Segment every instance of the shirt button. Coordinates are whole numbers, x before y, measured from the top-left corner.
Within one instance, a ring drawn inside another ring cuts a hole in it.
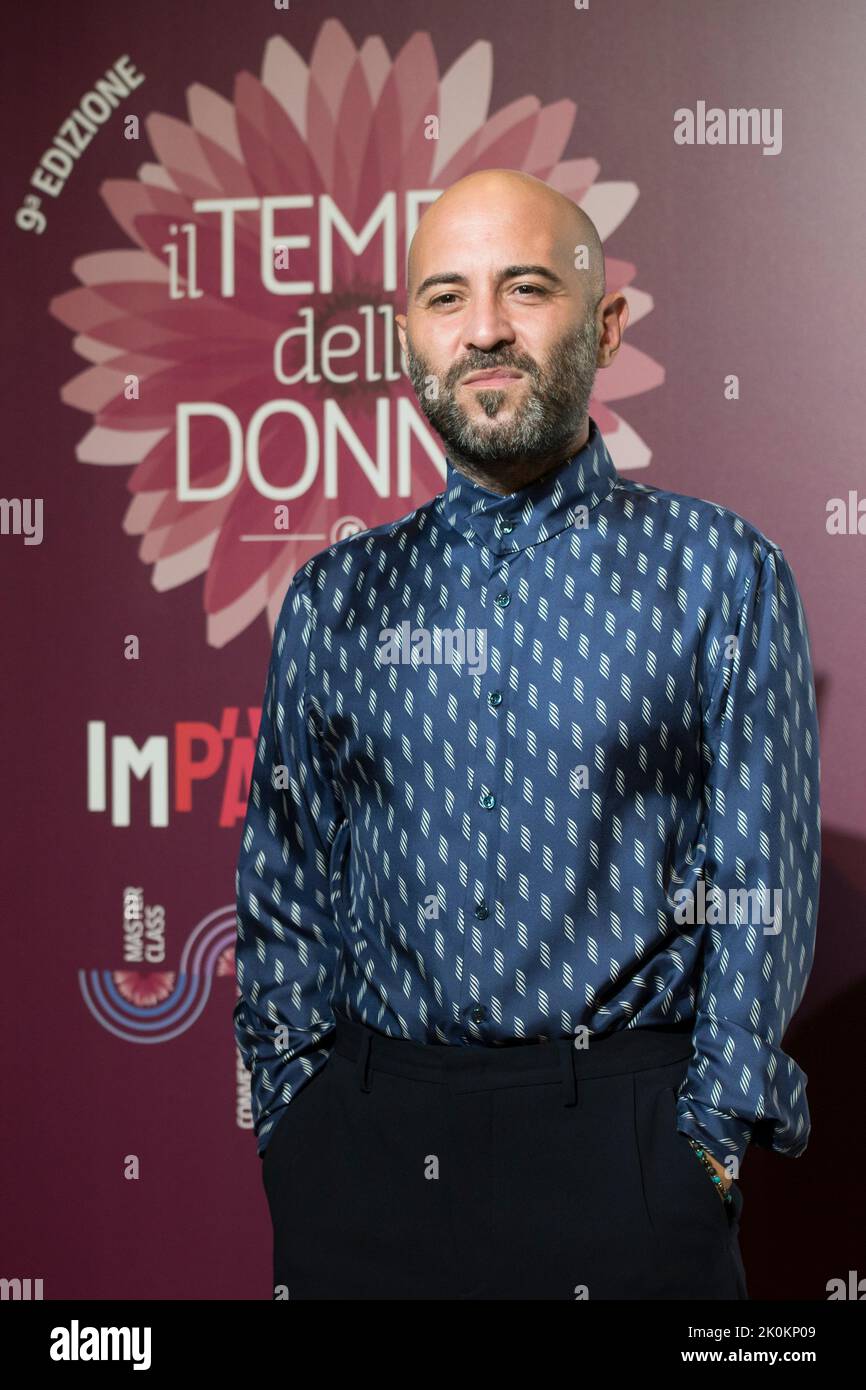
[[[477,1023],[484,1021],[487,1015],[486,1007],[480,1004],[476,1004],[470,1011],[470,1017],[472,1021]]]
[[[495,597],[495,603],[501,608],[507,607],[511,600],[511,595],[506,591],[500,591]]]
[[[511,533],[514,529],[514,523],[501,523],[499,529],[501,534],[507,534]]]
[[[486,809],[491,809],[495,804],[496,797],[493,794],[488,792],[489,793],[482,793],[479,798],[479,803]]]
[[[503,696],[501,690],[495,690],[488,693],[488,704],[492,707],[497,707],[501,704]]]
[[[488,908],[485,900],[481,899],[475,904],[474,914],[476,918],[482,919],[486,919],[489,914]]]

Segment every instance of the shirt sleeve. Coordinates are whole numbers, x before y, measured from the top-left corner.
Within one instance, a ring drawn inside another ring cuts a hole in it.
[[[275,628],[236,876],[237,935],[235,953],[238,996],[233,1015],[235,1037],[251,1079],[252,1116],[260,1157],[286,1106],[327,1060],[330,1049],[325,1040],[335,1024],[330,1001],[341,944],[329,894],[331,852],[344,819],[317,734],[307,690],[308,652],[315,617],[302,570],[289,587]]]
[[[819,750],[816,704],[807,626],[794,576],[780,548],[772,547],[754,570],[735,620],[734,642],[725,643],[704,718],[705,796],[705,888],[707,897],[702,974],[696,1004],[693,1055],[677,1101],[678,1129],[701,1142],[721,1163],[732,1154],[741,1163],[749,1142],[795,1157],[806,1149],[810,1128],[805,1074],[780,1045],[803,995],[813,961],[820,880]]]

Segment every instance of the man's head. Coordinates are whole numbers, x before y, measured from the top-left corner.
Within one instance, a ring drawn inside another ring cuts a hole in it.
[[[471,474],[496,475],[510,491],[523,478],[570,455],[585,440],[587,407],[597,367],[613,360],[629,313],[621,294],[605,294],[604,252],[593,222],[572,201],[534,177],[517,171],[497,169],[476,172],[451,185],[424,213],[409,247],[407,313],[396,318],[411,380],[425,414],[444,441],[449,456]],[[471,382],[467,377],[499,367],[511,376]]]

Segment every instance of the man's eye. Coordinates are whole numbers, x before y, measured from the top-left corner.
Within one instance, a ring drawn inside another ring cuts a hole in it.
[[[446,292],[433,297],[429,302],[431,307],[443,304],[447,301],[456,299],[457,297],[453,292]],[[517,290],[529,290],[532,294],[544,297],[547,293],[542,287],[528,283],[524,283],[513,287]],[[524,294],[518,297],[526,297]]]

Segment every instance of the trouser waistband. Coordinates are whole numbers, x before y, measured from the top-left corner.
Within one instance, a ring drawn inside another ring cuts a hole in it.
[[[565,1105],[576,1103],[576,1080],[610,1076],[662,1066],[692,1056],[692,1024],[675,1024],[662,1028],[627,1028],[603,1035],[589,1035],[585,1046],[576,1046],[574,1037],[536,1042],[495,1045],[425,1044],[401,1038],[392,1038],[337,1012],[333,1047],[338,1054],[356,1062],[360,1088],[369,1090],[373,1071],[379,1070],[430,1083],[447,1084],[452,1091],[471,1091],[505,1086],[530,1085],[559,1080],[563,1083]]]

